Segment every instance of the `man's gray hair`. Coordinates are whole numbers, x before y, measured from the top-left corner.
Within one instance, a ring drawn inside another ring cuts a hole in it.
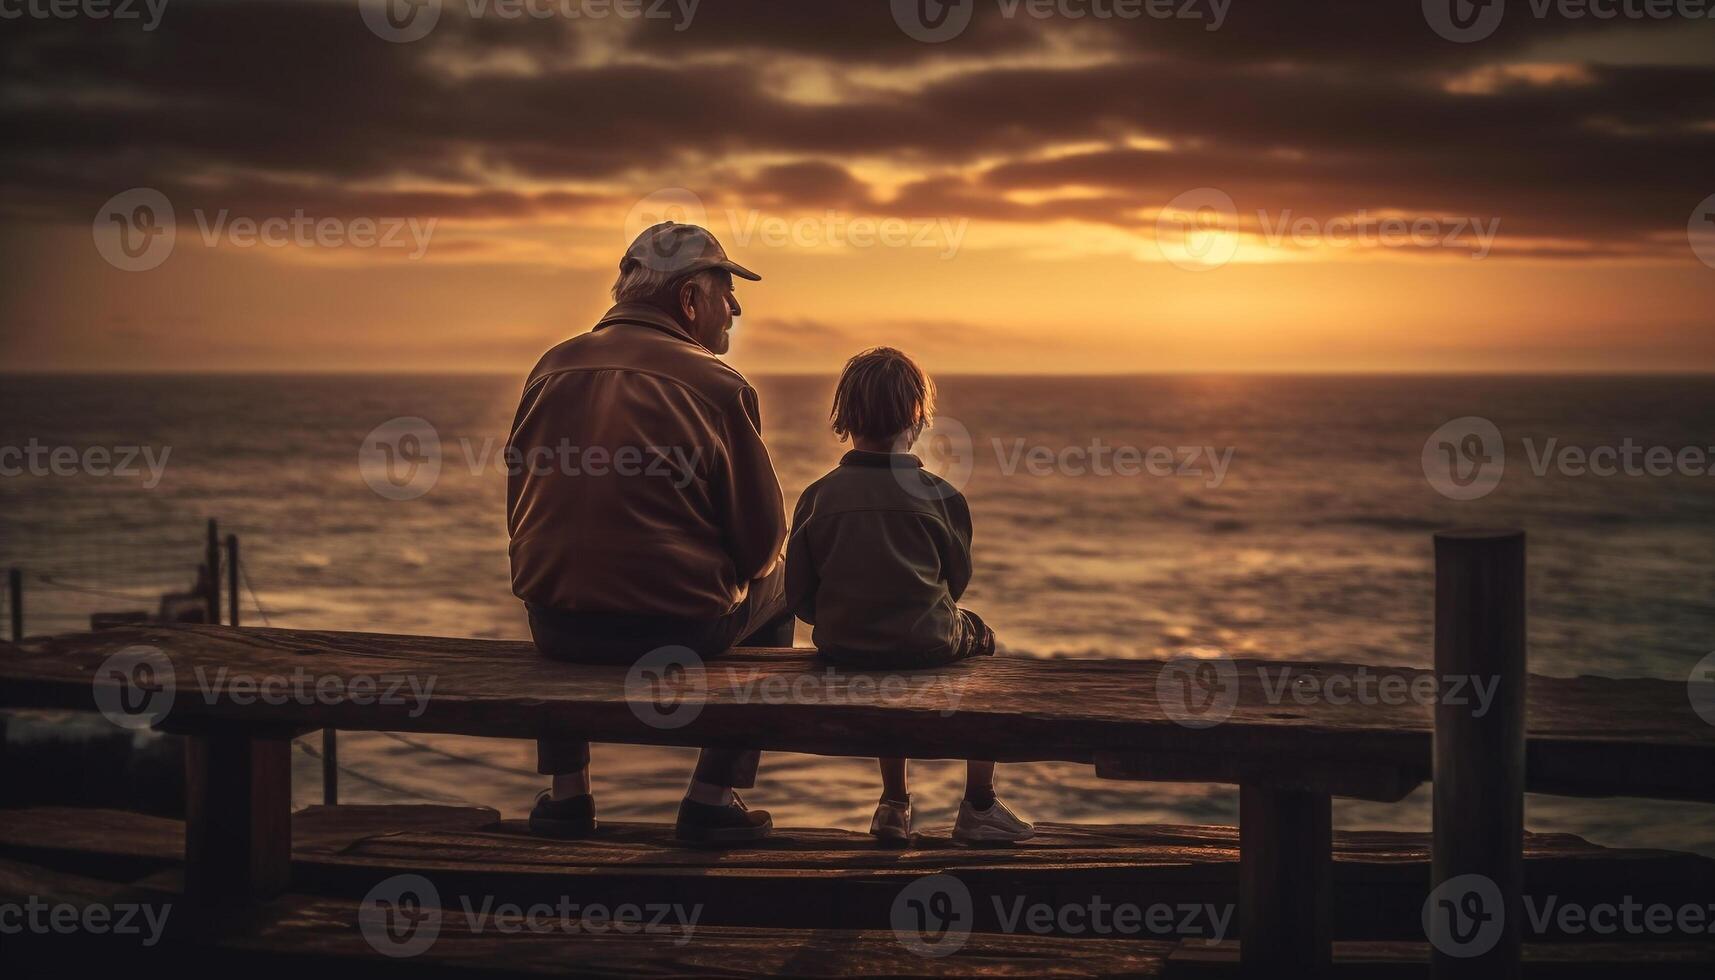
[[[670,271],[657,269],[644,262],[630,262],[627,269],[622,270],[612,289],[613,297],[616,303],[671,303],[671,298],[668,294],[678,277]]]
[[[677,287],[687,281],[697,281],[705,290],[712,291],[722,276],[730,275],[719,269],[705,269],[686,277],[670,271],[656,269],[643,262],[632,262],[619,276],[611,289],[615,303],[646,303],[671,308],[677,304]]]

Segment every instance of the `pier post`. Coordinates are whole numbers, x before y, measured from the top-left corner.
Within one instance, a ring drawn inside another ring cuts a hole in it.
[[[23,599],[22,572],[20,568],[10,568],[8,575],[8,587],[12,642],[19,643],[23,640],[24,626],[22,604]]]
[[[228,625],[236,627],[240,625],[239,577],[239,541],[236,534],[228,534],[226,539],[228,590]]]
[[[207,572],[206,583],[207,590],[206,605],[207,622],[212,625],[218,625],[221,621],[219,573],[220,569],[220,552],[217,521],[211,518],[207,522],[205,560]]]
[[[1441,688],[1434,714],[1432,891],[1423,913],[1431,944],[1432,975],[1439,980],[1519,977],[1524,907],[1522,901],[1523,792],[1525,775],[1526,655],[1525,534],[1518,530],[1456,530],[1435,535],[1436,581],[1435,620],[1435,672]],[[1492,700],[1482,701],[1473,692],[1477,683],[1492,691]]]
[[[333,806],[338,804],[338,752],[337,729],[323,729],[322,766],[324,806]]]

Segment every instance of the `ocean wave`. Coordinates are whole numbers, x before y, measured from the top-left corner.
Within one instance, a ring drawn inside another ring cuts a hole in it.
[[[1227,512],[1231,512],[1236,509],[1229,503],[1213,501],[1205,497],[1185,495],[1181,497],[1179,503],[1182,508],[1192,510]]]
[[[1406,532],[1434,531],[1448,526],[1446,521],[1424,517],[1404,515],[1343,515],[1334,517],[1300,522],[1301,527],[1355,527]]]

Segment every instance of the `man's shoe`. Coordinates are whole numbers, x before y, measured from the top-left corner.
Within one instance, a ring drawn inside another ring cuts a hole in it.
[[[885,845],[903,846],[911,840],[912,804],[908,794],[906,800],[902,803],[883,798],[877,805],[869,833],[877,838]]]
[[[765,810],[749,810],[735,792],[732,803],[724,806],[705,804],[688,799],[681,802],[676,825],[676,837],[681,841],[693,843],[734,843],[755,841],[767,837],[772,829],[771,815]]]
[[[552,800],[550,791],[542,791],[538,796],[534,807],[529,815],[528,826],[533,833],[563,839],[580,839],[592,836],[597,828],[593,796],[588,794],[581,795],[562,800]]]
[[[1017,817],[1002,803],[997,800],[985,810],[976,809],[969,801],[962,801],[952,836],[955,841],[967,844],[981,844],[1014,843],[1034,837],[1035,829],[1033,825]]]

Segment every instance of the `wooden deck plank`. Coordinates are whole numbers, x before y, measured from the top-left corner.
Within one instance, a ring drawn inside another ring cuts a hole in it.
[[[667,825],[613,824],[592,841],[555,841],[532,836],[520,821],[500,821],[492,810],[426,806],[308,808],[294,816],[294,891],[356,897],[390,874],[428,874],[445,894],[500,893],[518,900],[545,900],[564,895],[645,898],[666,893],[708,904],[710,919],[816,928],[838,925],[887,928],[892,900],[904,883],[939,870],[958,875],[979,899],[978,930],[999,928],[984,903],[994,897],[1063,903],[1100,894],[1106,902],[1229,903],[1238,902],[1238,831],[1232,827],[1042,825],[1038,838],[1011,850],[972,849],[955,845],[943,834],[922,835],[910,850],[887,850],[863,833],[782,827],[764,847],[714,851],[680,846]],[[0,853],[28,862],[100,875],[139,875],[177,866],[182,850],[182,823],[116,811],[41,808],[9,811],[0,823]],[[1628,894],[1674,904],[1709,901],[1715,893],[1715,860],[1665,851],[1602,848],[1568,834],[1526,836],[1526,879],[1531,893],[1593,903]],[[1429,835],[1344,831],[1334,835],[1335,934],[1349,938],[1405,938],[1421,934],[1420,911],[1429,880]]]
[[[458,906],[433,907],[433,939],[406,957],[390,958],[378,953],[364,925],[386,924],[379,910],[352,899],[289,894],[239,914],[180,907],[175,890],[118,884],[0,859],[0,902],[34,900],[85,906],[140,900],[173,905],[159,942],[149,947],[120,936],[22,933],[0,943],[0,962],[9,976],[78,975],[155,976],[231,971],[249,978],[278,977],[297,980],[323,972],[340,977],[361,969],[363,976],[456,977],[559,976],[998,977],[1130,978],[1159,976],[1173,943],[1109,939],[1096,944],[1054,937],[972,934],[948,955],[924,956],[903,945],[891,930],[740,928],[698,924],[686,931],[630,934],[571,916],[539,931],[499,932],[494,921],[474,922]]]
[[[1221,781],[1235,756],[1284,772],[1353,765],[1426,773],[1431,751],[1432,711],[1423,704],[1338,703],[1326,697],[1302,705],[1290,692],[1272,698],[1256,670],[1292,667],[1293,676],[1323,686],[1332,678],[1395,676],[1409,686],[1427,671],[1342,664],[1237,663],[1238,699],[1230,719],[1196,730],[1174,722],[1155,695],[1159,661],[991,659],[893,676],[892,685],[875,683],[876,676],[832,671],[804,651],[739,650],[685,674],[696,717],[675,728],[651,723],[627,694],[624,669],[551,663],[522,642],[199,626],[147,626],[36,639],[0,651],[0,706],[92,708],[96,670],[107,656],[129,645],[155,646],[171,657],[180,694],[173,704],[173,720],[222,719],[350,729],[443,732],[501,737],[574,736],[614,742],[745,747],[827,754],[1093,762],[1098,752],[1173,758],[1183,764],[1174,778]],[[1527,742],[1532,776],[1554,792],[1715,799],[1715,730],[1693,712],[1680,682],[1531,676]],[[397,703],[239,703],[229,686],[234,677],[292,676],[297,671],[318,677],[412,677],[435,686],[425,703],[403,695]]]
[[[803,930],[700,926],[689,943],[674,945],[678,937],[603,934],[515,935],[478,934],[456,913],[441,916],[439,936],[423,954],[398,960],[381,957],[364,939],[356,900],[293,894],[237,916],[212,915],[174,906],[160,944],[145,949],[134,939],[73,934],[61,936],[11,935],[0,946],[0,967],[10,977],[85,975],[144,976],[229,971],[253,980],[299,980],[318,973],[372,977],[639,976],[1105,976],[1209,978],[1237,976],[1238,946],[973,934],[958,952],[938,959],[911,954],[890,930]],[[1533,978],[1637,976],[1655,978],[1705,978],[1715,969],[1715,943],[1653,940],[1645,942],[1526,943],[1523,976]],[[129,902],[170,903],[177,898],[170,875],[135,884],[81,876],[0,858],[0,903],[35,899],[84,906]],[[1329,977],[1420,978],[1428,976],[1428,944],[1408,941],[1336,942]]]
[[[1647,978],[1651,980],[1705,980],[1715,972],[1715,944],[1694,941],[1526,943],[1523,948],[1522,976],[1534,980],[1562,980],[1566,978],[1610,979],[1619,976]],[[1422,941],[1351,941],[1334,943],[1332,965],[1320,975],[1341,980],[1427,980],[1430,976],[1430,946]],[[1184,943],[1171,954],[1164,976],[1178,980],[1211,980],[1241,976],[1237,944],[1225,943],[1213,947]]]
[[[558,840],[532,835],[521,820],[502,820],[493,809],[424,804],[311,806],[293,814],[294,859],[384,858],[409,851],[432,858],[435,841],[458,841],[455,861],[497,867],[805,868],[822,862],[842,867],[897,866],[955,867],[996,865],[1062,867],[1091,861],[1127,866],[1232,863],[1238,860],[1239,828],[1219,825],[1115,825],[1040,823],[1034,839],[1005,849],[971,848],[954,843],[944,829],[917,834],[910,848],[887,848],[865,833],[827,828],[777,828],[773,836],[753,846],[721,850],[681,845],[667,824],[604,821],[599,836],[584,840]],[[120,810],[48,806],[6,810],[0,825],[0,848],[45,847],[109,856],[182,858],[183,821]],[[1334,833],[1335,864],[1408,867],[1426,863],[1431,841],[1428,833],[1341,830]],[[1715,869],[1715,859],[1665,850],[1603,847],[1575,835],[1528,833],[1524,854],[1531,862],[1588,860],[1673,861]]]

